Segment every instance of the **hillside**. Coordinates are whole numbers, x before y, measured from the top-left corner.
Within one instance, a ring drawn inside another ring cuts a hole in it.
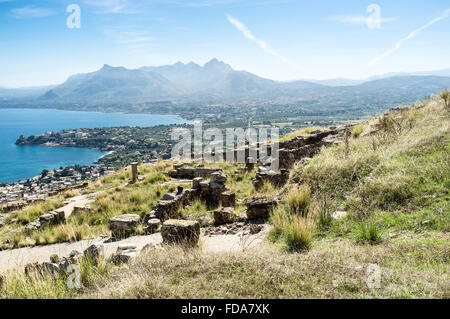
[[[315,84],[301,81],[288,83],[282,83],[262,78],[248,72],[234,70],[227,64],[214,59],[202,66],[191,62],[187,64],[179,63],[172,65],[156,67],[143,67],[136,70],[132,70],[121,67],[113,67],[106,65],[98,71],[86,74],[81,74],[70,77],[66,82],[47,92],[42,99],[46,102],[52,102],[57,101],[67,103],[83,102],[88,103],[104,103],[156,101],[161,99],[176,100],[182,98],[188,100],[201,100],[246,97],[275,97],[285,93],[297,95],[302,93],[297,91],[321,88],[322,86]]]
[[[129,169],[104,178],[81,191],[94,197],[88,209],[82,207],[62,224],[44,227],[25,234],[20,231],[21,227],[47,212],[63,205],[63,200],[76,194],[70,193],[11,213],[4,222],[6,226],[0,229],[0,239],[4,249],[38,245],[35,249],[59,242],[79,243],[83,239],[95,238],[106,245],[111,232],[108,220],[124,213],[134,214],[144,220],[149,215],[164,220],[161,209],[179,200],[177,196],[203,190],[199,198],[165,212],[173,219],[183,220],[186,224],[200,222],[202,227],[199,248],[160,244],[164,231],[144,235],[148,226],[139,223],[132,236],[123,242],[146,241],[157,244],[137,254],[133,251],[119,254],[129,263],[125,267],[111,262],[107,255],[94,261],[84,258],[80,259],[83,289],[72,290],[63,285],[65,273],[25,276],[22,271],[6,273],[0,296],[12,298],[50,297],[63,298],[376,298],[449,298],[450,226],[449,192],[450,186],[450,111],[438,97],[412,105],[392,110],[368,121],[338,127],[303,129],[281,139],[283,149],[279,154],[292,154],[291,160],[282,160],[282,166],[289,169],[288,178],[281,185],[278,179],[285,175],[264,175],[265,170],[237,163],[204,163],[205,167],[162,161],[155,165],[139,166],[140,179],[135,184],[125,184],[132,177]],[[230,216],[212,197],[203,197],[213,182],[235,194],[236,200]],[[269,219],[255,218],[253,214],[264,212],[255,209],[253,196],[263,196],[258,205],[269,208]],[[266,240],[252,244],[252,233],[265,233],[271,231]],[[226,243],[240,237],[242,248],[228,249]],[[186,176],[194,172],[210,175],[201,182]],[[210,249],[215,237],[220,241],[219,249]],[[254,180],[255,176],[267,180],[257,185]],[[231,219],[217,225],[218,217]],[[13,254],[16,249],[8,249],[0,254]],[[374,279],[371,269],[376,269],[380,276]]]
[[[122,67],[112,67],[104,64],[103,68],[96,72],[77,75],[70,78],[63,84],[47,92],[42,98],[50,100],[69,101],[73,103],[87,101],[108,101],[121,102],[129,99],[150,98],[155,99],[177,95],[177,89],[173,86],[171,82],[155,73],[136,70],[129,70]]]

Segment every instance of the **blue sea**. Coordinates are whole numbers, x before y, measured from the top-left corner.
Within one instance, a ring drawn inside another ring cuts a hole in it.
[[[13,182],[38,175],[44,169],[52,169],[75,164],[90,165],[105,153],[96,150],[77,148],[67,148],[36,146],[16,146],[14,143],[21,134],[26,136],[42,134],[47,131],[59,131],[65,129],[88,128],[123,126],[150,126],[185,123],[186,121],[174,115],[131,114],[67,111],[48,109],[0,109],[0,182]]]

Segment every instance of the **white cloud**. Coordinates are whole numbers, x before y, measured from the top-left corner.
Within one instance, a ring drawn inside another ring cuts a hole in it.
[[[113,38],[117,44],[131,44],[129,45],[138,44],[143,44],[151,42],[158,40],[158,38],[150,36],[146,31],[136,30],[124,30],[121,28],[116,28],[113,27],[104,29],[104,33],[109,37]]]
[[[234,18],[230,15],[225,16],[229,22],[233,25],[240,31],[241,31],[246,38],[258,44],[261,48],[263,50],[269,54],[273,55],[279,59],[283,62],[291,66],[292,67],[299,68],[294,62],[288,59],[280,54],[270,47],[269,48],[268,44],[264,41],[255,37],[252,33],[246,26],[245,24]]]
[[[15,8],[11,10],[13,17],[18,18],[33,18],[46,17],[51,16],[57,14],[54,10],[47,8],[30,6],[26,6],[22,8]]]
[[[164,0],[164,3],[168,3],[184,7],[196,7],[201,8],[203,7],[222,6],[237,4],[254,5],[261,5],[276,4],[289,3],[293,1],[293,0],[248,0],[244,1],[240,0]]]
[[[151,42],[159,39],[155,37],[146,36],[145,32],[123,32],[119,34],[118,34],[117,38],[118,42],[122,44],[141,43]]]
[[[393,53],[399,49],[400,49],[403,44],[414,37],[420,32],[425,30],[434,24],[438,22],[447,18],[450,14],[450,9],[446,9],[442,15],[430,21],[426,24],[419,28],[413,31],[406,37],[398,41],[393,48],[389,50],[378,56],[369,62],[368,66],[371,67],[378,63],[380,61]]]
[[[330,17],[330,20],[336,21],[341,23],[356,24],[366,25],[368,20],[368,16],[348,15],[340,15],[336,16]],[[379,22],[384,23],[391,22],[396,20],[396,18],[381,18]]]
[[[133,3],[128,0],[84,0],[84,3],[91,6],[99,8],[100,11],[97,13],[108,14],[120,13],[123,14],[137,13],[137,11],[132,8]]]

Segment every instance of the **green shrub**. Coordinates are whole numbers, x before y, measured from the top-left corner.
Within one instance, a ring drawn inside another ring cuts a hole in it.
[[[288,206],[291,213],[303,216],[306,216],[311,203],[311,189],[307,184],[303,184],[298,188],[294,188],[289,191],[288,196]]]
[[[303,217],[290,211],[289,207],[283,205],[278,207],[272,212],[270,220],[273,226],[273,228],[269,236],[272,241],[282,240],[288,251],[299,251],[308,250],[311,246],[313,236],[315,229],[315,223],[313,214]]]
[[[332,219],[331,215],[328,211],[324,210],[320,210],[319,215],[318,213],[317,224],[318,228],[323,231],[329,229],[329,228],[331,225]]]
[[[364,126],[360,124],[357,125],[353,128],[351,133],[353,138],[358,138],[361,134],[362,133],[364,132]]]
[[[270,221],[273,226],[273,227],[270,234],[270,238],[274,241],[280,238],[289,222],[289,214],[286,210],[284,206],[278,206],[271,214]]]
[[[284,237],[288,250],[293,251],[300,251],[307,250],[311,247],[312,239],[314,231],[314,224],[312,220],[308,218],[303,217],[293,215],[295,216],[291,216],[290,222],[285,226],[284,233]]]
[[[381,241],[381,232],[379,228],[378,228],[376,224],[370,221],[362,221],[358,226],[355,231],[355,236],[357,241],[363,243],[368,243],[373,244],[377,243]]]

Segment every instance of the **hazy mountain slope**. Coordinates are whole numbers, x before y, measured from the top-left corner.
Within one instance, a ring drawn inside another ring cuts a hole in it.
[[[66,102],[92,101],[141,101],[145,99],[152,100],[163,98],[173,99],[181,96],[189,101],[189,97],[199,99],[249,97],[277,97],[281,95],[296,96],[300,95],[311,89],[326,88],[323,86],[303,81],[289,82],[281,82],[265,79],[245,71],[235,71],[227,64],[214,59],[202,66],[192,63],[185,64],[181,63],[157,67],[143,67],[137,70],[129,70],[122,67],[113,67],[106,65],[101,69],[93,73],[73,75],[64,83],[46,93],[44,99],[52,101],[62,100]]]
[[[246,72],[235,71],[228,65],[214,58],[203,66],[191,62],[187,64],[179,63],[172,65],[157,67],[143,67],[141,70],[158,73],[166,78],[178,87],[184,89],[190,93],[217,94],[222,95],[246,92],[246,86],[251,91],[258,86],[255,82],[261,82],[274,83],[274,81],[266,80]],[[237,89],[237,91],[232,91],[229,89]],[[243,87],[239,87],[241,83]],[[248,83],[249,81],[254,83]]]
[[[106,65],[103,68],[96,72],[85,74],[81,74],[71,77],[64,83],[46,93],[45,98],[57,99],[60,98],[66,101],[100,100],[121,101],[129,99],[152,98],[159,98],[176,95],[180,92],[170,81],[156,73],[137,70],[131,70],[121,67],[113,67]]]
[[[372,81],[394,77],[420,76],[433,76],[450,77],[450,69],[443,70],[426,71],[414,72],[392,72],[380,75],[377,75],[366,78],[360,79],[356,79],[338,78],[321,80],[309,79],[304,80],[306,81],[333,87],[340,86],[352,86],[361,84]]]
[[[0,97],[5,98],[27,98],[38,97],[42,95],[48,91],[49,90],[55,87],[55,85],[50,86],[34,87],[12,88],[0,87]]]

